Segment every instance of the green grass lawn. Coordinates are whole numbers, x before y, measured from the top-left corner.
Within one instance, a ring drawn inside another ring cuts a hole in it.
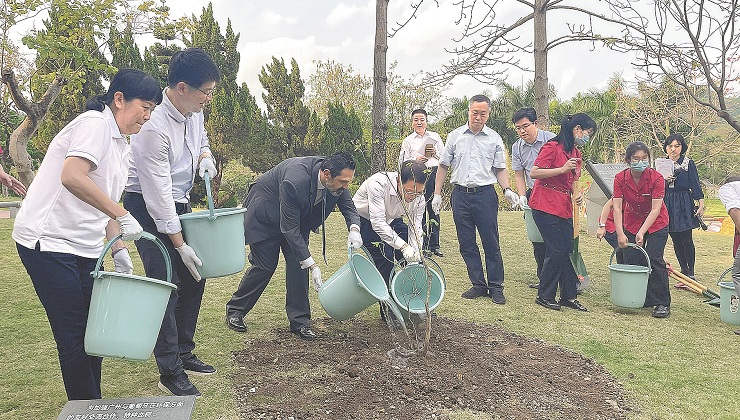
[[[737,392],[740,381],[737,356],[740,338],[732,333],[733,327],[720,321],[719,309],[702,303],[699,296],[672,288],[672,315],[667,321],[651,318],[649,309],[634,310],[620,309],[610,304],[607,266],[611,250],[608,245],[584,234],[581,239],[581,249],[591,276],[591,287],[578,299],[591,310],[587,314],[571,310],[549,311],[534,304],[535,292],[526,285],[536,280],[531,244],[527,241],[521,212],[503,212],[499,218],[506,277],[505,290],[508,302],[503,307],[482,299],[468,301],[459,297],[470,285],[459,253],[451,213],[442,214],[442,247],[446,257],[437,259],[445,272],[448,291],[437,312],[441,316],[497,325],[514,332],[567,348],[594,359],[621,381],[638,412],[633,414],[634,418],[737,419],[740,408]],[[0,358],[6,365],[0,381],[0,419],[55,419],[66,401],[58,365],[54,341],[44,312],[11,240],[12,220],[0,220],[0,352]],[[240,274],[208,281],[199,323],[196,354],[219,369],[217,376],[192,378],[204,396],[196,402],[194,419],[239,419],[233,396],[231,375],[236,369],[230,352],[243,348],[245,340],[269,336],[273,328],[288,328],[284,308],[284,268],[281,263],[275,277],[247,320],[250,331],[244,334],[233,333],[224,326],[225,304],[241,278]],[[157,388],[158,374],[154,361],[138,362],[105,359],[103,366],[103,394],[105,398],[163,395]],[[731,264],[731,237],[695,230],[698,280],[715,289],[718,276]],[[322,268],[325,279],[346,261],[346,233],[341,216],[335,213],[328,222],[329,267]],[[312,290],[311,299],[315,319],[326,316]],[[315,255],[320,255],[321,237],[313,235],[311,245]],[[369,309],[358,316],[375,319],[377,313]],[[666,257],[675,264],[675,257],[669,241]],[[143,273],[140,263],[135,256],[138,273]],[[469,413],[460,413],[458,418],[471,418]]]

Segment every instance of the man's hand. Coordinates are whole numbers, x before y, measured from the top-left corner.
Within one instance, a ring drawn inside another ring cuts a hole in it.
[[[516,208],[518,206],[519,200],[519,195],[509,188],[506,188],[504,194],[506,199],[512,207],[512,208]]]
[[[442,198],[440,194],[435,194],[433,198],[431,203],[432,209],[436,214],[439,214],[441,210],[442,202]]]
[[[320,269],[318,265],[313,265],[310,270],[311,278],[314,290],[317,292],[319,291],[323,283]]]
[[[407,244],[405,246],[401,248],[402,253],[405,260],[409,263],[417,262],[421,260],[421,258],[419,254],[414,248]]]
[[[140,239],[143,233],[143,229],[136,219],[128,212],[122,216],[117,217],[115,220],[118,221],[123,240],[127,241],[132,240],[136,240]]]
[[[348,247],[354,250],[358,249],[363,246],[363,241],[360,232],[354,228],[350,228],[348,236]]]
[[[205,171],[208,171],[212,179],[217,175],[217,172],[213,158],[207,156],[202,158],[199,165],[199,176],[204,179]]]
[[[184,264],[188,269],[190,273],[196,281],[200,281],[202,279],[200,275],[197,270],[197,267],[202,266],[202,262],[195,252],[190,246],[184,242],[180,247],[175,248],[179,253]]]
[[[113,253],[114,271],[118,273],[129,274],[133,274],[133,264],[129,253],[127,248],[122,248]]]
[[[526,195],[520,195],[519,198],[518,202],[518,206],[523,210],[524,208],[528,207],[528,201]]]

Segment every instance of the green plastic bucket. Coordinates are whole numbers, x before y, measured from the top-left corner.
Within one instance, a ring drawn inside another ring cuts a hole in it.
[[[385,282],[375,266],[368,258],[359,253],[353,253],[350,248],[348,261],[333,274],[322,286],[319,291],[319,300],[326,313],[335,320],[346,320],[379,301],[389,301],[390,297]]]
[[[141,237],[152,241],[158,246],[164,255],[167,273],[167,281],[114,272],[99,271],[104,257],[113,244],[121,235],[108,242],[97,262],[95,270],[91,274],[94,280],[84,341],[85,352],[93,356],[110,357],[143,361],[148,359],[153,351],[171,293],[177,286],[171,283],[171,261],[163,244],[154,236],[145,232]]]
[[[740,325],[740,297],[737,292],[733,282],[725,282],[719,281],[718,284],[720,287],[720,317],[723,322],[733,325]],[[732,269],[728,269],[723,276],[728,272]]]
[[[205,171],[205,181],[209,210],[184,214],[179,216],[185,241],[191,246],[202,262],[202,266],[196,268],[202,278],[209,278],[222,277],[243,271],[246,261],[246,254],[244,232],[244,213],[247,208],[232,208],[214,209],[210,181],[210,173]]]
[[[432,268],[419,264],[408,264],[398,271],[391,274],[390,292],[394,300],[398,305],[401,310],[413,314],[425,314],[426,310],[427,290],[429,293],[428,310],[432,311],[440,304],[444,296],[445,286],[442,275]],[[427,275],[428,269],[429,277]]]
[[[533,217],[531,208],[527,206],[523,207],[527,236],[530,242],[544,242],[540,232],[535,222]]]
[[[648,263],[648,267],[625,264],[613,264],[612,262],[616,253],[616,248],[612,253],[609,266],[611,283],[611,301],[614,305],[627,308],[643,308],[646,298],[647,286],[649,275],[651,270],[649,257],[644,249],[633,243],[627,245],[641,251],[644,255]]]

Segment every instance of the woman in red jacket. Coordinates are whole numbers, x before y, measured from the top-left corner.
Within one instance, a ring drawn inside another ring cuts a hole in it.
[[[567,115],[561,122],[561,130],[558,135],[543,145],[535,161],[530,174],[535,181],[529,204],[533,211],[533,218],[542,236],[546,249],[545,257],[542,268],[536,303],[548,309],[559,310],[563,306],[582,311],[588,311],[576,298],[578,279],[569,257],[573,247],[573,195],[579,205],[582,199],[582,191],[574,191],[575,182],[580,177],[582,157],[577,145],[585,145],[597,129],[596,122],[586,114]],[[558,286],[560,286],[560,302],[555,301]]]
[[[634,243],[644,248],[649,257],[652,270],[649,276],[645,307],[654,306],[652,317],[665,318],[669,316],[671,298],[667,272],[664,260],[664,251],[668,236],[668,227],[669,221],[667,209],[664,203],[665,181],[662,175],[650,167],[650,153],[646,144],[638,141],[628,145],[625,155],[625,161],[631,166],[616,175],[614,181],[613,212],[618,244],[623,250],[624,263],[647,266],[643,253],[633,249],[625,249],[628,243]]]

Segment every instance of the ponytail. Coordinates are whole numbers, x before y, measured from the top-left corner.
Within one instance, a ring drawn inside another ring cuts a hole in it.
[[[101,112],[105,109],[106,101],[106,95],[98,95],[91,98],[87,101],[85,111],[94,110]]]

